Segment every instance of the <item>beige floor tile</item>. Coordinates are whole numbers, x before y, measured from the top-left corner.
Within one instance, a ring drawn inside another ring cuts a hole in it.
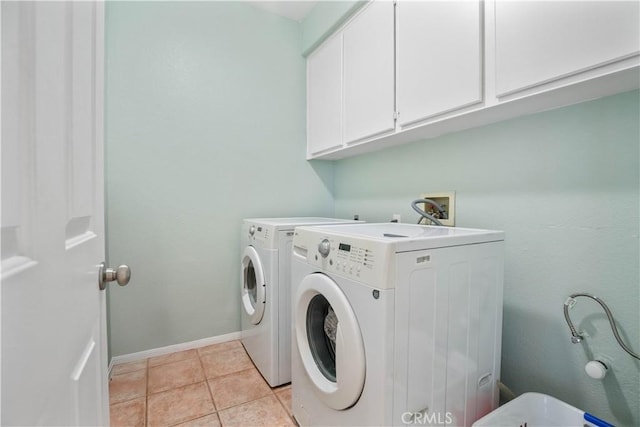
[[[220,411],[218,412],[222,426],[293,426],[295,425],[275,396],[271,395],[266,397]]]
[[[110,408],[110,427],[145,427],[146,405],[146,397],[143,397],[135,399],[111,405]]]
[[[155,393],[196,383],[201,382],[205,380],[203,369],[197,357],[152,367],[149,368],[148,394]]]
[[[142,397],[146,395],[146,385],[147,381],[146,374],[147,374],[146,370],[139,370],[117,375],[113,375],[109,383],[110,404],[117,403],[133,399],[138,397]]]
[[[213,397],[216,408],[219,410],[231,407],[267,396],[271,394],[271,390],[267,384],[255,368],[250,369],[215,378],[208,381]]]
[[[199,418],[213,413],[215,410],[206,382],[204,382],[170,390],[148,396],[147,406],[148,408],[148,426],[170,426]]]
[[[275,394],[278,399],[282,404],[285,409],[290,416],[292,416],[292,408],[291,393],[291,389],[290,387],[288,388],[284,388],[280,390],[275,390]]]
[[[206,416],[189,421],[185,423],[180,424],[174,427],[220,427],[221,425],[217,414],[215,413]]]
[[[130,362],[117,364],[112,367],[111,375],[117,375],[147,368],[147,359],[142,360]]]
[[[211,345],[199,348],[197,352],[201,355],[211,353],[217,353],[235,349],[243,348],[241,342],[237,340],[233,340],[235,341],[230,341]]]
[[[239,341],[232,341],[201,348],[183,351],[134,362],[123,363],[113,366],[110,384],[111,420],[113,426],[144,426],[207,427],[261,425],[274,426],[278,425],[295,426],[291,413],[291,385],[285,385],[271,389],[256,369]]]
[[[243,348],[238,348],[230,350],[217,352],[204,353],[200,356],[206,377],[209,379],[252,368],[254,367],[251,361]]]
[[[168,354],[160,356],[153,357],[149,359],[149,367],[153,367],[158,366],[164,364],[176,362],[194,358],[197,358],[198,354],[196,349],[191,349],[189,350],[181,351]]]

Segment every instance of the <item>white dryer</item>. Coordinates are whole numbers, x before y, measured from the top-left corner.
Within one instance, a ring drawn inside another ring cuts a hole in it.
[[[300,425],[433,425],[468,426],[498,406],[497,381],[500,375],[503,271],[503,232],[495,231],[385,223],[379,224],[336,225],[297,228],[293,239],[292,290],[293,335],[292,340],[292,413]]]
[[[290,312],[290,266],[293,231],[297,225],[352,223],[356,221],[327,218],[309,217],[301,218],[260,218],[243,220],[241,235],[241,268],[242,342],[247,352],[267,382],[273,387],[290,382],[291,329]]]

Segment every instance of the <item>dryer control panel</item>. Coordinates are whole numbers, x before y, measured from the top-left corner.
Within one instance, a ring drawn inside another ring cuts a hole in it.
[[[248,237],[250,241],[254,242],[255,241],[265,241],[269,240],[271,234],[271,230],[266,226],[259,224],[246,224],[243,228],[243,233]]]

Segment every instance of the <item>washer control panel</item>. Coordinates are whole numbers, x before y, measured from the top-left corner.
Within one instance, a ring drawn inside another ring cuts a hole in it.
[[[322,227],[296,228],[293,240],[293,257],[304,258],[306,262],[315,266],[329,273],[334,273],[380,288],[394,288],[392,262],[394,254],[384,242],[364,239],[353,236],[342,236],[323,233]]]
[[[330,266],[334,263],[337,270],[346,273],[360,275],[364,269],[372,270],[374,266],[374,258],[375,260],[374,250],[368,248],[364,245],[357,246],[353,244],[343,242],[338,239],[336,244],[337,249],[334,253],[334,259],[329,262]]]

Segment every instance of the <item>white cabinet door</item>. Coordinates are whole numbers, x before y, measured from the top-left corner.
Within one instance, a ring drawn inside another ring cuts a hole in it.
[[[397,64],[398,75],[397,79],[399,123],[402,126],[473,104],[482,101],[482,4],[479,0],[449,2],[437,1],[416,2],[412,1],[399,1],[397,7],[397,35],[398,39]]]
[[[307,153],[310,156],[342,146],[342,35],[339,33],[328,40],[313,53],[307,60]]]
[[[394,112],[395,108],[394,77],[394,6],[392,1],[380,1],[369,4],[344,30],[344,140],[346,144],[394,130],[395,126]]]
[[[496,5],[496,79],[497,95],[502,96],[575,74],[638,54],[640,48],[640,36],[639,29],[640,3],[636,1],[513,1],[497,0]]]
[[[106,330],[106,293],[98,287],[98,264],[104,259],[103,138],[104,2],[1,2],[2,70],[2,251],[1,258],[2,330],[1,425],[109,425]]]

